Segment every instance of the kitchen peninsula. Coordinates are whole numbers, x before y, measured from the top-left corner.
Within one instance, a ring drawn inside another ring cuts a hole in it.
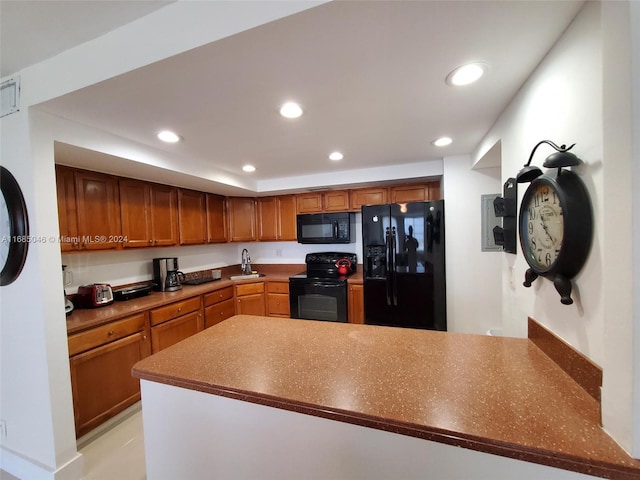
[[[133,375],[141,380],[147,471],[149,480],[176,478],[362,478],[573,479],[599,477],[623,479],[640,479],[640,461],[631,459],[599,426],[599,401],[564,372],[532,340],[245,315],[237,315],[135,364]]]

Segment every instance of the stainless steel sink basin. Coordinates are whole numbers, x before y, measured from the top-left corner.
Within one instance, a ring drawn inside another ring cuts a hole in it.
[[[250,274],[246,274],[230,276],[230,280],[240,280],[256,278],[264,277],[266,275],[264,274],[257,273],[254,273]]]

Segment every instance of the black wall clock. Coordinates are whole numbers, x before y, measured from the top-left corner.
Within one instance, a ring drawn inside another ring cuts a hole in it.
[[[8,285],[18,278],[26,260],[29,236],[28,218],[25,201],[18,183],[11,173],[4,167],[0,166],[0,181],[2,194],[0,200],[0,265],[2,269],[0,276],[0,286]]]
[[[519,219],[520,241],[525,258],[530,267],[525,274],[524,286],[528,288],[539,275],[552,281],[561,298],[562,303],[568,305],[573,303],[571,296],[571,279],[580,271],[586,260],[591,246],[593,231],[593,219],[590,201],[586,187],[577,175],[571,171],[558,168],[556,172],[548,173],[534,179],[525,192],[522,201]]]

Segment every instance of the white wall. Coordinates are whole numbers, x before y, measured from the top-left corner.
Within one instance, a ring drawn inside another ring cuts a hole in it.
[[[597,478],[592,476],[403,435],[186,389],[143,380],[141,384],[142,389],[146,460],[148,480],[202,479],[208,478],[260,480],[301,479],[312,480],[345,479],[387,480],[392,479],[539,480],[587,480]]]
[[[502,193],[502,183],[500,179],[500,168],[471,169],[471,156],[445,157],[443,187],[445,203],[447,297],[447,322],[449,331],[484,334],[488,329],[502,326],[501,300],[501,267],[508,254],[500,252],[481,252],[481,194]]]
[[[502,180],[516,174],[527,160],[532,149],[540,140],[547,139],[557,143],[576,144],[573,151],[585,164],[574,169],[586,185],[591,197],[595,221],[593,245],[587,263],[574,280],[573,306],[562,305],[552,283],[544,279],[537,279],[531,288],[523,288],[522,283],[527,265],[522,255],[516,256],[512,271],[506,264],[501,271],[504,279],[515,277],[514,288],[509,287],[509,281],[503,281],[504,316],[503,320],[506,333],[517,336],[526,336],[528,316],[533,317],[601,366],[604,372],[602,396],[604,426],[625,449],[632,451],[633,386],[632,301],[631,239],[631,160],[630,153],[631,125],[628,113],[631,92],[628,71],[631,57],[629,49],[629,2],[588,2],[500,117],[476,153],[478,158],[500,139],[502,146]],[[540,166],[553,149],[541,146],[532,163]],[[518,185],[520,201],[527,185]]]

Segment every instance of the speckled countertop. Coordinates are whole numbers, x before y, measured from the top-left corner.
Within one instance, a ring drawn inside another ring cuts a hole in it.
[[[133,369],[134,377],[384,430],[598,476],[622,479],[640,479],[640,462],[631,458],[603,431],[598,422],[599,404],[528,339],[522,339],[348,324],[238,315],[139,362]]]
[[[70,335],[123,318],[141,311],[148,310],[231,286],[237,283],[246,283],[258,281],[288,281],[289,277],[305,270],[305,265],[256,265],[260,272],[266,276],[254,279],[236,281],[231,281],[228,276],[241,273],[237,265],[237,271],[233,271],[233,267],[229,270],[223,272],[225,276],[219,280],[198,285],[184,285],[180,290],[171,292],[153,292],[146,296],[126,301],[116,301],[109,305],[103,307],[86,309],[76,308],[71,315],[67,316],[67,334]]]

